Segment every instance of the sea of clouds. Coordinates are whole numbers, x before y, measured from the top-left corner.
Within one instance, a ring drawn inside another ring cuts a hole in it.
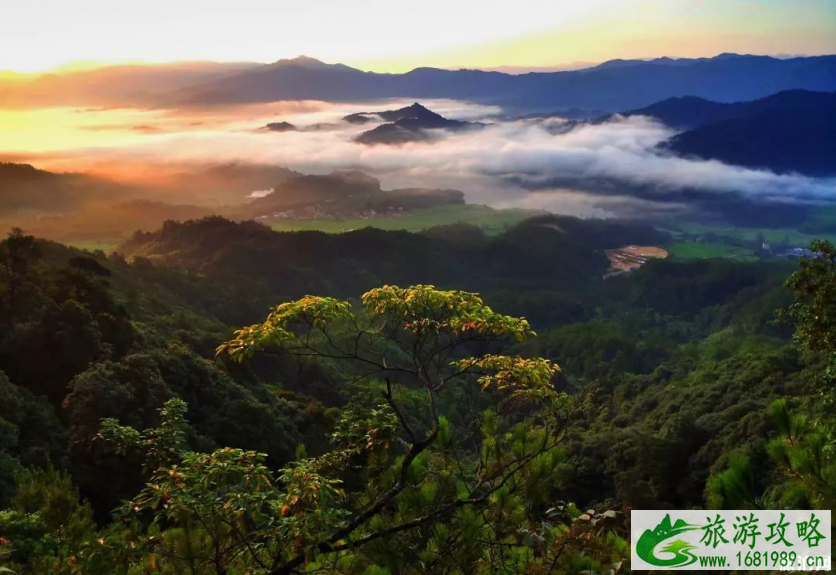
[[[353,139],[372,125],[354,125],[340,119],[346,114],[391,109],[412,103],[407,101],[333,105],[320,102],[292,102],[232,108],[149,112],[139,123],[127,124],[115,118],[103,123],[99,110],[94,123],[78,129],[107,130],[126,135],[98,146],[52,151],[44,157],[76,167],[105,170],[108,165],[186,165],[233,162],[279,165],[306,173],[326,173],[336,169],[361,169],[379,178],[384,187],[443,187],[464,190],[468,201],[504,207],[518,206],[586,216],[645,216],[698,209],[724,200],[815,205],[836,201],[836,180],[775,173],[732,166],[719,162],[673,156],[660,146],[676,132],[651,118],[616,116],[603,123],[573,124],[561,119],[515,119],[504,116],[500,108],[446,100],[422,103],[448,118],[486,123],[482,129],[452,133],[439,131],[433,141],[395,146],[358,144]],[[262,129],[266,123],[288,120],[299,130],[277,133]]]

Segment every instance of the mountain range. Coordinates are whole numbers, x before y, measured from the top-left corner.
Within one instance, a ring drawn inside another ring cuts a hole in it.
[[[625,116],[639,115],[655,117],[671,127],[687,129],[691,129],[721,121],[767,115],[771,113],[796,112],[809,112],[828,113],[833,111],[836,106],[836,92],[818,92],[798,89],[783,91],[757,100],[729,103],[724,103],[691,96],[670,98],[640,109],[624,112]]]
[[[267,64],[204,64],[153,66],[124,66],[70,74],[43,76],[33,80],[0,83],[0,102],[7,105],[41,103],[137,103],[173,106],[249,103],[307,99],[339,102],[379,100],[389,98],[449,98],[502,106],[511,112],[554,111],[571,108],[592,109],[610,112],[637,109],[671,97],[694,96],[720,102],[748,101],[789,89],[836,91],[836,55],[780,59],[767,56],[723,54],[717,57],[692,59],[616,60],[586,69],[560,72],[513,74],[476,70],[450,70],[422,67],[403,74],[370,73],[341,64],[327,64],[306,56]]]
[[[80,71],[17,77],[12,80],[0,80],[0,106],[15,107],[32,107],[58,105],[154,106],[172,92],[237,74],[247,70],[255,69],[260,65],[251,63],[182,62],[184,63],[145,65],[121,65]]]
[[[511,109],[554,109],[578,107],[614,111],[637,108],[671,97],[690,95],[722,102],[751,100],[784,90],[795,88],[822,91],[836,91],[836,56],[827,56],[781,59],[764,56],[725,54],[712,58],[687,59],[625,60],[611,61],[591,68],[574,71],[514,75],[476,70],[446,70],[431,68],[418,68],[404,74],[382,74],[362,71],[342,65],[330,65],[308,58],[281,61],[181,90],[170,95],[175,104],[201,104],[262,102],[279,100],[316,99],[331,101],[345,101],[400,97],[425,98],[449,98],[495,104]]]
[[[757,100],[727,104],[691,97],[669,99],[626,114],[655,117],[669,126],[686,130],[664,143],[666,148],[680,155],[719,160],[725,163],[754,168],[764,168],[780,173],[794,172],[812,176],[826,177],[836,175],[836,93],[790,90]]]

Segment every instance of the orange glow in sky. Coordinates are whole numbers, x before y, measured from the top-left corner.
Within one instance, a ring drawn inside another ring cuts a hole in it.
[[[197,60],[268,62],[300,54],[377,71],[403,71],[418,66],[458,67],[547,66],[621,58],[711,56],[721,52],[784,54],[836,53],[836,2],[829,0],[518,0],[512,3],[481,0],[365,0],[357,3],[340,0],[237,0],[143,0],[12,0],[4,5],[0,28],[0,70],[39,72],[76,62],[107,64],[126,62],[163,62]]]

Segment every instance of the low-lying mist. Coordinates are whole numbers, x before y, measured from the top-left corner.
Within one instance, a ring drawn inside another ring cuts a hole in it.
[[[353,140],[375,123],[358,125],[341,120],[346,114],[394,109],[410,103],[405,101],[338,105],[306,101],[263,105],[182,110],[64,109],[17,111],[15,127],[0,137],[0,155],[7,160],[28,162],[45,169],[93,173],[144,188],[147,199],[204,205],[221,205],[245,201],[249,194],[263,189],[264,177],[232,186],[223,181],[213,186],[210,167],[229,164],[281,167],[316,175],[339,169],[361,169],[380,179],[384,187],[443,187],[464,190],[467,201],[501,207],[520,206],[585,216],[651,217],[658,214],[716,209],[726,202],[809,205],[826,204],[836,199],[836,181],[736,167],[715,161],[681,158],[664,151],[662,144],[676,132],[647,117],[615,117],[604,123],[575,124],[559,118],[515,120],[503,117],[500,108],[446,100],[421,102],[447,118],[487,123],[481,130],[451,133],[435,131],[431,142],[367,146]],[[278,133],[264,129],[270,122],[288,122],[293,128]]]

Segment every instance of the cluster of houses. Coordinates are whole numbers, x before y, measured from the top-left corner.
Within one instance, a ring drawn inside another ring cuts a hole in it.
[[[786,246],[774,248],[768,243],[764,242],[762,245],[761,251],[763,254],[781,258],[796,259],[803,257],[814,257],[816,254],[808,249],[799,247],[786,247]]]

